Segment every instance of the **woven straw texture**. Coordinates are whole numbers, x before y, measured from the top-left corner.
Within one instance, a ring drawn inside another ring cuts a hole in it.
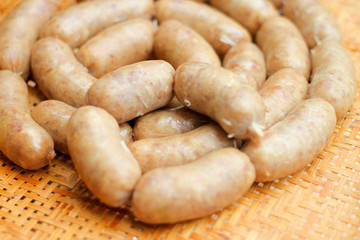
[[[302,170],[286,178],[266,184],[255,184],[244,196],[224,210],[207,217],[173,225],[149,226],[136,221],[130,211],[130,207],[118,209],[111,209],[100,203],[86,188],[76,172],[70,159],[66,156],[59,154],[50,166],[37,171],[25,171],[9,161],[1,154],[0,159],[0,239],[152,239],[325,239],[360,239],[360,100],[358,87],[357,98],[345,119],[339,123],[329,144],[313,163]],[[344,45],[349,52],[355,64],[359,80],[360,66],[360,0],[321,0],[328,10],[332,12],[339,21],[344,37]],[[20,0],[0,0],[0,20],[13,7],[17,4]],[[42,100],[40,92],[36,89],[30,89],[30,103],[34,104]],[[63,0],[63,9],[74,0]]]

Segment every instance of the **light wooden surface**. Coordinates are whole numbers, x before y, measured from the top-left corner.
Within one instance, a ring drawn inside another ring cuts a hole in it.
[[[97,201],[84,185],[75,171],[69,157],[59,154],[49,167],[36,171],[25,171],[11,163],[2,156],[0,158],[0,239],[130,239],[300,239],[360,239],[360,101],[358,88],[356,100],[345,119],[339,123],[329,144],[311,165],[293,175],[275,182],[254,185],[243,197],[225,209],[210,216],[196,220],[172,225],[158,226],[149,226],[136,221],[131,214],[129,206],[121,209],[111,209]],[[360,0],[320,0],[335,15],[339,22],[344,36],[344,45],[351,55],[356,67],[358,79],[360,71]],[[0,21],[9,9],[16,5],[19,0],[0,0]],[[30,103],[39,102],[39,93],[36,89],[31,91]],[[65,7],[69,0],[63,0]]]

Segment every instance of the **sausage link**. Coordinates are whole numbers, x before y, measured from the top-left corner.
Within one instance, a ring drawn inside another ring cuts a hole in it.
[[[321,152],[328,142],[334,130],[336,123],[336,116],[333,107],[327,102],[320,98],[307,99],[301,103],[294,109],[280,122],[265,132],[264,137],[256,141],[250,141],[242,150],[248,155],[255,166],[256,172],[256,182],[262,182],[270,181],[285,177],[303,168],[309,163],[313,161],[317,155]]]
[[[243,42],[230,49],[225,56],[223,60],[223,67],[235,73],[241,77],[256,89],[260,89],[265,81],[266,76],[266,72],[265,61],[264,56],[261,50],[253,43]]]
[[[203,3],[183,0],[163,0],[156,2],[155,7],[156,17],[158,21],[162,22],[166,20],[173,19],[177,20],[190,27],[196,31],[206,39],[213,47],[219,55],[222,58],[228,50],[233,46],[242,41],[251,41],[251,37],[248,31],[234,20],[228,17],[221,12]]]
[[[151,21],[144,19],[137,19],[133,20],[129,20],[110,27],[101,32],[82,45],[76,55],[81,63],[89,70],[89,73],[98,78],[115,69],[122,66],[149,59],[153,47],[154,37],[154,28]]]
[[[97,0],[93,1],[89,1],[80,3],[65,10],[49,21],[43,28],[40,33],[40,37],[55,37],[60,39],[66,43],[72,48],[75,48],[80,46],[87,40],[104,29],[114,24],[128,19],[139,18],[150,18],[153,10],[153,0]]]
[[[183,63],[192,61],[203,62],[219,66],[221,65],[220,60],[213,48],[209,44],[205,39],[196,32],[190,28],[184,25],[177,21],[173,20],[168,20],[166,21],[162,22],[155,35],[155,39],[154,48],[155,55],[158,59],[162,59],[170,63],[175,69]]]
[[[265,129],[267,129],[276,123],[282,120],[288,113],[290,111],[305,99],[308,88],[308,83],[306,79],[299,73],[295,70],[290,68],[284,68],[274,73],[265,83],[263,87],[259,92],[263,100],[265,108]]]
[[[128,147],[138,162],[143,173],[155,168],[170,166],[181,165],[192,162],[208,153],[221,148],[234,146],[234,143],[232,139],[227,138],[227,134],[216,124],[212,123],[203,126],[189,132],[183,134],[179,134],[167,137],[142,139],[135,142]]]
[[[135,189],[132,201],[134,215],[140,220],[144,222],[153,224],[170,223],[202,217],[208,215],[225,207],[232,203],[249,189],[253,183],[255,178],[254,168],[249,159],[245,154],[234,148],[227,148],[215,151],[204,156],[196,161],[186,165],[160,168],[150,171],[141,178]]]
[[[60,40],[55,38],[43,38],[36,43],[32,50],[31,63],[33,76],[43,94],[48,98],[62,101],[75,107],[79,107],[86,104],[85,97],[87,91],[96,79],[86,72],[86,71],[77,60],[69,46]]]
[[[267,76],[270,76],[277,71],[283,68],[293,68],[299,71],[307,79],[309,78],[310,68],[309,51],[306,43],[298,29],[291,21],[284,17],[275,17],[269,19],[262,25],[257,34],[256,39],[257,43],[263,51],[267,69]]]
[[[177,69],[174,82],[174,89],[176,96],[181,103],[193,110],[206,115],[216,120],[227,133],[241,139],[246,138],[256,138],[262,136],[262,127],[264,120],[264,108],[261,97],[254,88],[237,75],[226,69],[203,63],[185,63]]]
[[[30,113],[30,108],[28,100],[28,91],[26,83],[19,75],[7,70],[2,70],[0,73],[0,149],[7,158],[24,169],[35,170],[45,166],[55,157],[54,144],[51,136],[32,119]]]
[[[51,0],[23,0],[10,12],[0,24],[0,69],[5,69],[10,70],[20,75],[26,80],[30,71],[30,57],[31,49],[35,43],[38,37],[40,29],[57,11],[59,4]]]
[[[284,15],[293,21],[297,26],[302,33],[309,47],[312,48],[316,46],[324,40],[329,40],[329,39],[337,41],[340,43],[342,42],[342,38],[340,29],[336,20],[332,14],[319,2],[316,0],[286,0],[284,2],[283,11]]]
[[[71,117],[68,123],[67,141],[71,158],[77,171],[88,188],[104,203],[112,207],[119,207],[131,197],[135,185],[141,176],[141,171],[137,162],[127,147],[123,138],[120,133],[118,124],[114,118],[103,109],[91,106],[85,106],[78,109]]]
[[[149,113],[143,116],[138,118],[135,122],[134,127],[134,140],[138,140],[148,138],[154,138],[165,137],[169,136],[188,132],[201,126],[210,121],[211,120],[207,117],[182,106],[181,108],[157,110]]]
[[[145,61],[121,67],[114,71],[107,74],[94,83],[87,93],[86,98],[88,104],[103,108],[116,118],[119,123],[122,123],[166,105],[172,99],[172,94],[173,78],[175,71],[169,63],[161,60],[154,60],[150,61]]]
[[[263,22],[267,19],[273,17],[280,15],[277,10],[271,1],[267,0],[250,0],[252,1],[246,0],[210,0],[210,4],[216,8],[222,11],[234,19],[245,27],[251,34],[255,34]]]
[[[67,139],[66,141],[67,133],[67,124],[71,116],[77,109],[67,104],[60,101],[54,100],[46,100],[39,103],[31,112],[33,119],[50,134],[54,142],[55,149],[63,153],[68,154]]]
[[[311,82],[308,93],[309,98],[318,97],[325,99],[334,107],[338,120],[342,119],[346,114],[351,105],[355,99],[357,82],[355,70],[352,60],[344,48],[336,41],[333,40],[323,41],[323,42],[315,48],[311,50],[311,58],[313,67],[312,71]]]

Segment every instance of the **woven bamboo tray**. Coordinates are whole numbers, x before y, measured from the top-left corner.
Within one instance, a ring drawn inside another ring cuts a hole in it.
[[[37,171],[26,171],[18,167],[0,155],[0,239],[127,239],[131,240],[142,239],[290,239],[360,239],[360,100],[358,87],[356,100],[345,119],[339,123],[329,144],[313,163],[302,170],[286,178],[266,184],[256,184],[240,199],[222,211],[200,219],[172,225],[152,226],[143,224],[135,220],[128,207],[119,209],[111,209],[100,203],[86,188],[76,172],[69,157],[59,154],[50,166]],[[360,0],[320,0],[335,15],[339,22],[344,36],[344,45],[349,52],[355,64],[359,80],[360,66]],[[7,12],[21,0],[0,0],[0,21]],[[43,97],[36,88],[30,90],[30,104],[38,103]],[[73,0],[63,0],[63,9],[75,1]]]

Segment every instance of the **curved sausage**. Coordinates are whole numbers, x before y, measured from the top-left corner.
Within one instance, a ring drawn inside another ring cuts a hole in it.
[[[356,88],[357,82],[356,75],[353,63],[350,57],[344,48],[337,41],[331,40],[327,41],[324,41],[315,48],[311,50],[311,58],[313,67],[312,71],[311,82],[308,93],[309,98],[318,97],[325,99],[334,107],[336,114],[338,120],[343,119],[354,100],[356,95]]]
[[[148,138],[154,138],[165,137],[169,136],[188,132],[201,126],[209,122],[210,120],[209,118],[184,107],[173,109],[163,109],[154,111],[136,119],[134,126],[134,140],[138,140]]]
[[[98,34],[82,45],[76,55],[79,60],[89,71],[89,73],[98,78],[109,72],[114,70],[119,67],[141,61],[149,59],[153,47],[154,37],[154,27],[151,21],[144,19],[137,19],[133,20],[130,20],[111,26]]]
[[[143,173],[155,168],[180,165],[192,162],[208,153],[221,148],[234,146],[233,140],[228,138],[226,133],[216,124],[212,123],[213,124],[208,124],[183,134],[179,134],[167,137],[142,139],[135,142],[128,147],[138,162]]]
[[[223,68],[210,65],[203,63],[185,63],[177,69],[174,82],[174,89],[177,99],[183,104],[193,110],[206,115],[216,120],[227,133],[241,139],[249,137],[253,139],[262,136],[262,127],[264,120],[264,107],[260,96],[255,89],[240,77],[230,71]]]
[[[49,164],[49,162],[55,157],[54,144],[51,136],[32,119],[30,113],[30,108],[28,100],[28,91],[26,83],[19,75],[7,70],[2,70],[0,73],[0,151],[9,159],[16,164],[25,169],[36,170]]]
[[[41,102],[31,111],[31,115],[35,121],[49,133],[54,141],[55,149],[63,153],[68,154],[67,139],[66,140],[67,134],[67,124],[71,116],[77,109],[63,102],[55,100],[46,100]]]
[[[279,15],[277,10],[271,1],[267,0],[210,0],[210,4],[230,16],[245,27],[251,34],[255,34],[263,22],[267,19]]]
[[[87,40],[102,30],[114,24],[128,19],[137,18],[150,18],[153,10],[153,0],[97,0],[95,1],[91,1],[80,3],[65,10],[49,21],[43,28],[40,33],[40,37],[55,37],[60,39],[66,43],[72,48],[75,48],[80,46]]]
[[[164,106],[171,100],[172,94],[173,78],[175,71],[169,63],[161,60],[154,60],[150,61],[145,61],[121,67],[114,71],[107,74],[94,83],[87,93],[86,98],[88,104],[103,108],[116,118],[119,123],[122,123]]]
[[[266,72],[265,61],[264,56],[261,50],[253,43],[243,42],[230,49],[226,54],[223,60],[223,67],[235,73],[241,77],[256,89],[260,89],[265,81],[266,76]]]
[[[334,40],[340,43],[342,42],[342,37],[340,29],[336,20],[332,14],[319,2],[315,0],[284,0],[283,12],[285,16],[286,16],[294,22],[302,33],[309,47],[312,48],[316,46],[324,40]]]
[[[20,75],[26,80],[30,71],[30,57],[31,49],[38,37],[40,29],[44,24],[47,21],[56,13],[59,5],[56,1],[48,0],[23,0],[9,13],[6,16],[0,24],[0,69],[5,69],[10,70]]]
[[[96,80],[96,79],[86,72],[82,65],[78,62],[69,46],[60,40],[55,38],[43,38],[38,41],[32,49],[31,64],[34,79],[42,92],[47,98],[59,100],[75,107],[86,105],[85,98],[86,93],[90,87]]]
[[[267,129],[276,123],[282,120],[288,113],[290,111],[305,99],[308,87],[308,83],[306,79],[299,73],[295,70],[290,68],[285,68],[278,71],[271,75],[259,92],[263,100],[265,108],[265,129]]]
[[[180,0],[164,0],[156,2],[155,6],[156,18],[161,22],[171,19],[177,20],[190,27],[196,31],[206,39],[213,47],[221,58],[233,46],[242,41],[251,41],[251,37],[247,30],[235,21],[219,11],[205,4],[192,1]]]
[[[309,163],[313,161],[317,155],[321,152],[328,142],[334,130],[336,123],[336,116],[333,107],[327,102],[319,98],[314,98],[303,101],[295,108],[281,121],[265,132],[265,136],[257,141],[250,141],[243,149],[255,165],[257,182],[265,182],[285,177],[303,168]]]
[[[300,72],[307,79],[309,78],[310,68],[309,51],[307,45],[300,32],[292,22],[284,17],[276,17],[269,19],[262,25],[257,34],[256,39],[257,43],[263,51],[267,69],[267,76],[270,76],[277,71],[283,68],[293,68]]]
[[[141,176],[141,171],[137,162],[127,147],[120,133],[118,124],[114,118],[103,109],[91,106],[85,106],[78,109],[71,117],[68,123],[67,141],[71,158],[77,171],[88,188],[104,203],[112,207],[119,207],[129,199],[137,182]]]
[[[157,59],[161,59],[166,61],[170,63],[175,69],[183,63],[192,61],[203,62],[215,65],[220,66],[221,64],[220,60],[213,48],[209,44],[206,40],[201,37],[197,32],[175,20],[167,20],[162,23],[156,32],[155,37],[154,48],[154,52]]]
[[[159,168],[148,172],[141,178],[135,189],[132,201],[134,216],[144,222],[153,224],[168,223],[172,223],[202,217],[210,214],[227,206],[233,202],[248,190],[251,186],[255,178],[254,168],[249,159],[245,154],[234,148],[225,148],[208,154],[192,163],[180,166]]]

